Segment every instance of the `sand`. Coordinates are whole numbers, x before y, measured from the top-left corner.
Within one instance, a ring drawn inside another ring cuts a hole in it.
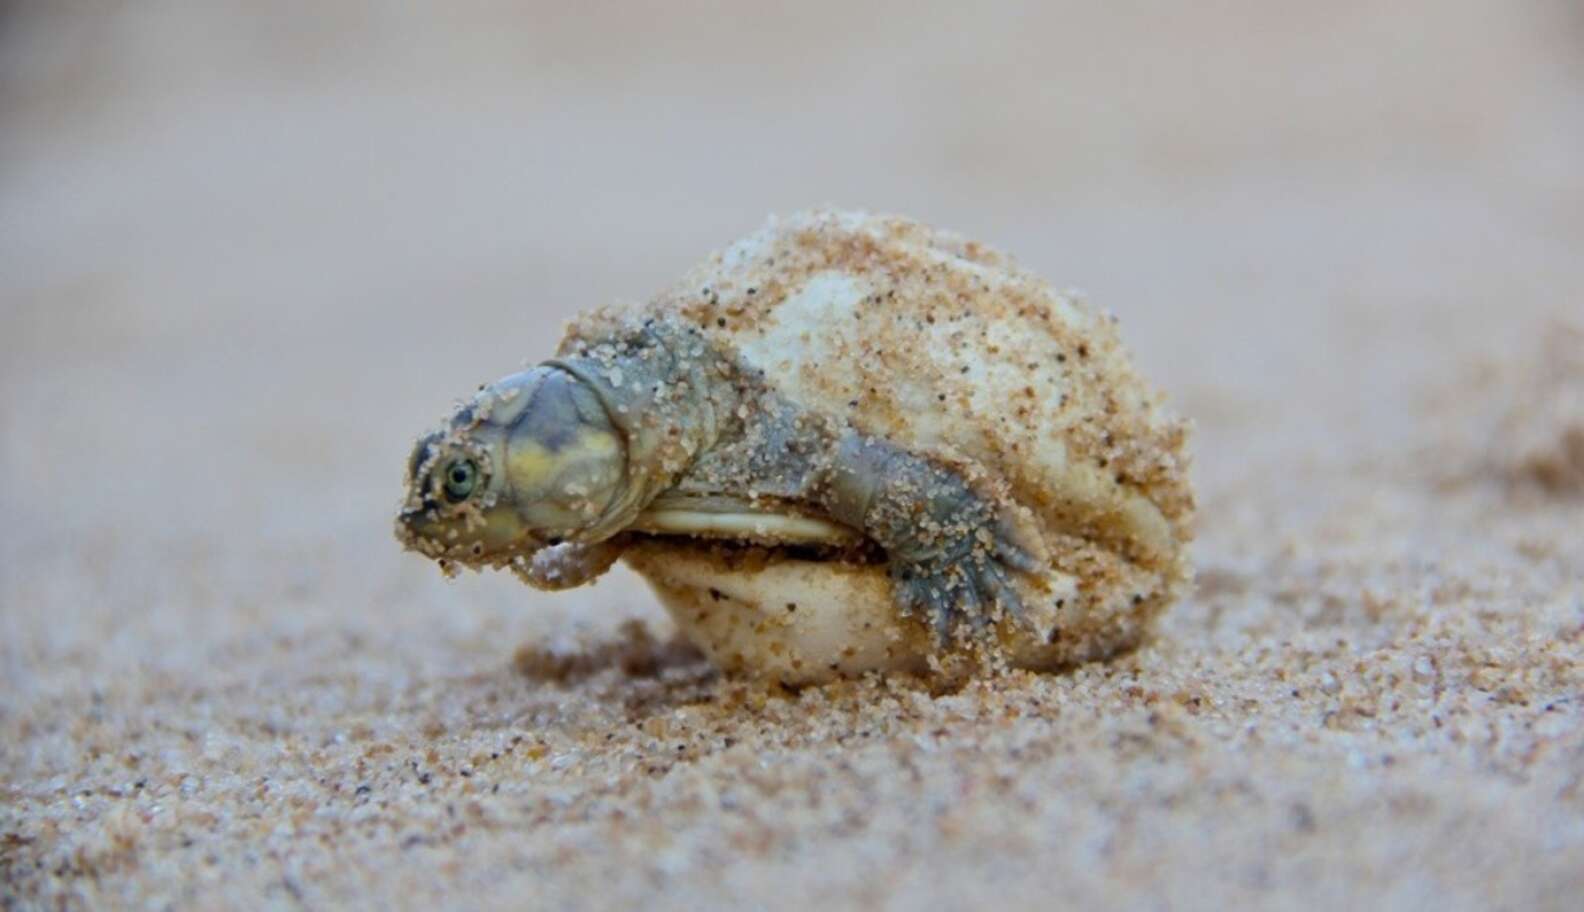
[[[457,9],[440,14],[149,1],[102,15],[31,3],[0,11],[0,893],[4,907],[798,907],[1210,907],[1571,908],[1584,888],[1584,308],[1583,23],[1567,4],[1408,3],[1321,9],[1250,4],[1131,13],[1048,6],[735,13]],[[1061,675],[1016,674],[943,693],[901,676],[789,692],[720,677],[683,645],[640,582],[623,573],[577,593],[537,594],[499,573],[448,583],[390,536],[407,447],[462,392],[550,349],[564,319],[589,304],[639,299],[771,212],[827,202],[901,212],[979,237],[1116,312],[1140,366],[1197,425],[1198,584],[1137,653]]]

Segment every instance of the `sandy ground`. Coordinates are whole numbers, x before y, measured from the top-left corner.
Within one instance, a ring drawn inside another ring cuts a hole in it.
[[[1224,4],[1156,7],[800,4],[788,13],[680,4],[564,12],[466,4],[428,15],[361,5],[148,2],[88,13],[87,4],[13,3],[0,9],[0,902],[10,907],[564,907],[1053,906],[1571,908],[1584,885],[1584,341],[1568,327],[1584,321],[1584,20],[1569,3]],[[459,394],[549,350],[562,319],[592,303],[639,298],[772,212],[827,202],[901,212],[978,236],[1117,312],[1142,367],[1198,425],[1199,585],[1139,653],[1058,676],[1018,675],[943,694],[898,678],[783,693],[721,678],[669,638],[670,624],[631,576],[563,596],[538,595],[499,575],[447,582],[390,537],[406,448]]]

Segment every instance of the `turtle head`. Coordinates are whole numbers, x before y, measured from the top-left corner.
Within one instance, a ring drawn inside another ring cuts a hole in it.
[[[587,384],[558,367],[540,366],[485,386],[440,429],[418,440],[408,464],[406,499],[397,522],[397,536],[407,547],[439,560],[473,566],[501,566],[561,541],[574,540],[597,524],[624,485],[626,458],[624,443],[598,396]]]

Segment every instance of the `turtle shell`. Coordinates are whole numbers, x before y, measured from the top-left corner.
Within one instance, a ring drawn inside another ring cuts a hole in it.
[[[777,219],[714,255],[640,309],[643,317],[682,321],[700,330],[711,344],[756,371],[786,401],[957,468],[1043,542],[1051,577],[1027,596],[1037,618],[1025,665],[1057,664],[1102,655],[1135,641],[1147,622],[1177,594],[1186,579],[1193,497],[1187,478],[1186,425],[1163,409],[1161,398],[1136,372],[1117,335],[1116,318],[1073,294],[1062,294],[989,247],[901,218],[822,209]],[[652,542],[632,562],[676,613],[720,602],[705,591],[743,591],[773,612],[784,603],[763,584],[764,568],[734,569],[681,540]],[[889,588],[879,567],[834,569],[800,559],[795,573],[824,575],[813,588],[839,614],[883,601]],[[563,350],[602,336],[615,321],[634,316],[604,311],[575,322]]]

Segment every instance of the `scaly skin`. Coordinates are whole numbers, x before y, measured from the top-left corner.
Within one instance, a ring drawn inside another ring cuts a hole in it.
[[[1021,621],[1022,604],[1008,577],[1014,572],[1036,573],[1041,565],[1018,541],[1018,532],[957,474],[885,442],[848,430],[838,439],[828,475],[820,489],[820,502],[835,518],[861,529],[886,550],[895,598],[904,615],[927,614],[939,644],[947,643],[964,620],[981,636],[992,621],[994,607]]]
[[[576,542],[601,542],[629,527],[648,504],[671,487],[700,456],[722,440],[740,434],[737,407],[742,397],[733,365],[709,348],[697,332],[650,322],[623,336],[544,362],[581,380],[603,404],[609,423],[620,431],[625,445],[626,470],[622,482],[599,519],[572,537]]]
[[[926,615],[939,644],[947,645],[966,623],[981,636],[993,620],[995,607],[1016,619],[1022,608],[1010,578],[1015,572],[1036,572],[1040,567],[1013,527],[957,473],[885,442],[795,408],[758,387],[754,378],[705,344],[696,332],[652,321],[622,338],[547,363],[573,374],[592,388],[627,441],[625,485],[600,520],[574,538],[592,548],[629,526],[658,495],[676,490],[799,503],[863,532],[885,550],[898,607],[907,616]],[[596,576],[610,564],[608,547],[597,556],[574,550],[553,562],[536,561],[531,583],[553,568],[555,588],[566,588]]]

